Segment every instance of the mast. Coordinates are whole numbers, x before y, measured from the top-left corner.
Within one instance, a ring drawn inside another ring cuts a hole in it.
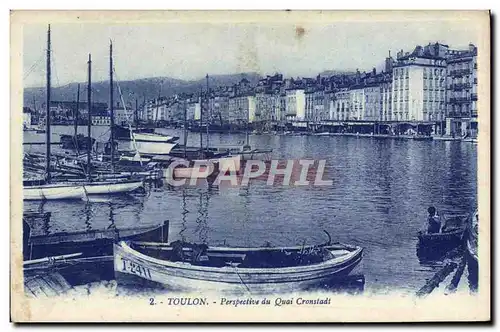
[[[162,87],[160,83],[160,86],[158,96],[156,108],[154,123],[154,126],[156,129],[158,120],[159,112],[159,106],[161,94]]]
[[[114,156],[115,153],[114,148],[115,150],[114,141],[114,109],[113,86],[113,69],[112,46],[112,42],[110,39],[109,58],[109,64],[110,86],[110,97],[109,95],[110,101],[110,127],[111,157],[111,169],[113,173],[114,171],[114,161],[115,163]]]
[[[206,75],[207,93],[206,104],[207,102],[207,111],[206,130],[206,137],[207,135],[206,142],[207,140],[206,147],[206,152],[208,156],[209,142],[209,132],[210,106],[209,104],[210,100],[209,80],[209,77],[207,73]]]
[[[76,101],[77,99],[76,106],[74,112],[74,140],[76,149],[78,155],[78,149],[79,151],[78,144],[77,136],[78,132],[78,116],[79,112],[80,92],[80,84],[78,84],[77,87],[77,96]]]
[[[92,121],[91,112],[92,107],[91,106],[91,54],[89,54],[88,61],[88,81],[87,92],[88,112],[88,116],[87,135],[88,133],[87,142],[87,176],[90,180],[91,172],[91,147],[91,125]]]
[[[47,43],[46,66],[46,119],[46,165],[45,169],[46,173],[46,181],[50,182],[51,178],[50,167],[51,145],[51,141],[50,118],[50,114],[51,92],[51,33],[50,26],[49,24],[47,35]]]
[[[202,129],[203,121],[203,104],[202,87],[200,87],[200,97],[199,101],[200,105],[200,143],[200,158],[202,158],[203,152],[203,139],[202,135],[203,131]]]
[[[135,124],[136,130],[137,132],[138,126],[138,100],[136,97],[135,102],[135,114],[134,112],[135,120]]]
[[[184,159],[186,159],[187,155],[186,147],[187,145],[187,103],[185,98],[184,103]]]

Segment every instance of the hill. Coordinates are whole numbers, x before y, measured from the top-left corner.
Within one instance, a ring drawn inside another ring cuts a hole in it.
[[[118,85],[120,87],[125,103],[135,103],[136,97],[142,104],[144,97],[147,100],[155,98],[160,94],[162,96],[169,96],[180,93],[191,93],[198,92],[202,86],[206,90],[206,82],[205,78],[189,81],[165,77],[148,78],[115,82],[115,102],[119,101]],[[254,86],[261,77],[255,73],[240,73],[242,74],[219,75],[209,76],[210,87],[233,85],[238,82],[243,78],[248,79]],[[53,101],[76,101],[77,87],[78,83],[71,83],[66,85],[58,87],[52,87],[51,92]],[[38,109],[44,101],[46,97],[45,87],[35,87],[33,88],[25,88],[23,97],[25,106],[32,107],[34,99]],[[109,102],[109,81],[100,81],[92,83],[93,97],[93,102]],[[86,82],[80,83],[80,100],[85,101],[87,97],[86,90]]]

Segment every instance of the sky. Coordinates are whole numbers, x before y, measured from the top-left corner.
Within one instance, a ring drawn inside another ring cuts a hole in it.
[[[256,72],[263,75],[281,72],[287,77],[314,76],[325,70],[352,70],[369,71],[374,67],[380,70],[389,51],[395,57],[397,50],[412,51],[417,44],[424,45],[435,41],[447,44],[454,49],[467,48],[469,42],[476,43],[480,37],[472,22],[454,21],[373,21],[294,24],[284,23],[244,24],[172,23],[130,24],[68,23],[51,25],[53,87],[75,82],[86,82],[88,53],[92,54],[92,81],[99,81],[108,79],[109,41],[113,40],[114,58],[117,80],[124,80],[163,76],[188,80],[200,79],[206,74],[232,74],[244,72]],[[47,24],[25,24],[23,30],[23,78],[25,87],[45,85],[45,55],[47,32]]]

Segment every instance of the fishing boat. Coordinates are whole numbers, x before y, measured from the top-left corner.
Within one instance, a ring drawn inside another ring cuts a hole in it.
[[[259,248],[241,248],[209,247],[205,245],[185,245],[176,241],[170,244],[144,243],[121,241],[114,245],[114,264],[115,274],[118,284],[130,284],[148,286],[158,286],[176,292],[202,292],[211,291],[234,294],[245,293],[271,294],[311,290],[324,287],[330,283],[348,276],[361,261],[363,249],[356,246],[340,244],[326,244],[328,245],[276,248],[265,247]]]
[[[102,230],[91,230],[71,232],[61,232],[45,235],[32,235],[29,219],[23,216],[23,234],[27,234],[26,243],[24,243],[23,254],[25,260],[31,260],[51,256],[64,255],[78,252],[87,257],[103,255],[112,255],[114,241],[124,240],[163,242],[168,242],[169,221],[166,221],[159,225],[131,227],[119,229],[115,227]]]
[[[444,246],[448,247],[451,245],[459,245],[462,241],[465,229],[465,223],[468,215],[458,215],[446,218],[444,230],[438,233],[430,233],[430,234],[425,231],[419,231],[418,234],[419,245],[427,247],[435,247]]]
[[[417,246],[417,256],[421,262],[432,261],[436,261],[441,259],[446,256],[452,255],[456,252],[461,252],[462,248],[463,240],[465,229],[465,222],[467,218],[467,215],[450,216],[446,219],[445,228],[439,233],[427,233],[427,231],[419,231],[417,235],[418,239]]]

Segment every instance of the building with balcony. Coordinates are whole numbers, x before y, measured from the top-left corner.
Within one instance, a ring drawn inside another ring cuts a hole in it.
[[[469,48],[465,50],[449,50],[447,57],[447,85],[446,134],[463,136],[469,133],[473,136],[477,136],[477,118],[478,114],[477,105],[477,49],[473,44],[469,44]]]
[[[449,46],[437,43],[435,44],[430,44],[424,47],[418,46],[410,53],[399,52],[397,56],[397,60],[393,67],[392,84],[392,113],[391,120],[396,121],[440,121],[444,120],[445,114],[445,104],[446,60],[445,56]]]

